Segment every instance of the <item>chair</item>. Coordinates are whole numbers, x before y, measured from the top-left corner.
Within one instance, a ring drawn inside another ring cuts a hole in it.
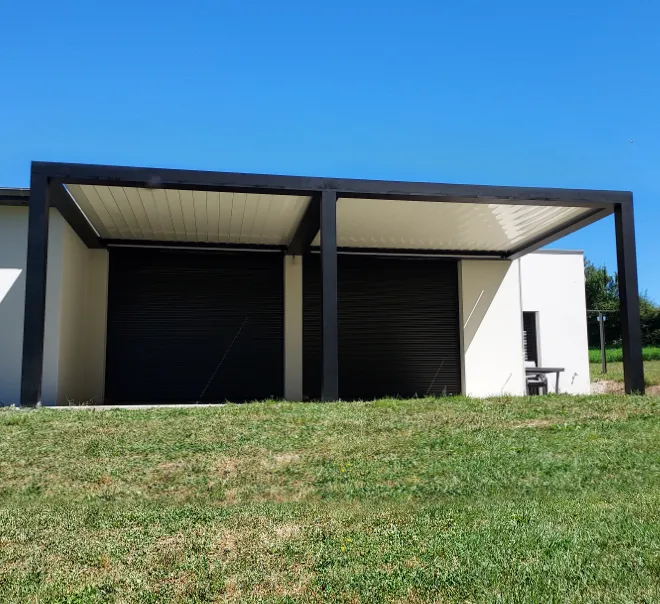
[[[535,374],[529,372],[526,376],[527,391],[528,395],[539,395],[548,393],[548,383],[547,376],[542,373]],[[532,362],[525,362],[526,367],[536,367],[536,363]]]

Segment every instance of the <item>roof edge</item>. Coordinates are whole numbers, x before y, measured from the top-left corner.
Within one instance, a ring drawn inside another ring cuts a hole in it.
[[[530,253],[533,254],[560,255],[584,255],[584,250],[579,250],[557,249],[556,250],[552,249],[547,250],[541,249],[543,250],[537,250]]]
[[[29,202],[30,192],[29,188],[4,188],[0,187],[0,206],[28,206]]]

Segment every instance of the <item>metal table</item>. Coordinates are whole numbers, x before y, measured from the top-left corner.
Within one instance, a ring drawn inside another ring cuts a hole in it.
[[[558,367],[526,367],[525,371],[527,375],[546,374],[556,373],[555,393],[559,395],[559,374],[566,369]]]

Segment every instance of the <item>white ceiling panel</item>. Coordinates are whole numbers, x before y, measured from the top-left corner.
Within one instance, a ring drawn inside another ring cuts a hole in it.
[[[425,250],[478,251],[508,252],[580,217],[588,214],[591,210],[581,207],[568,207],[472,203],[430,202],[419,202],[403,200],[340,198],[337,203],[337,240],[340,247]],[[313,245],[318,245],[321,239],[318,235]]]
[[[152,189],[91,185],[66,185],[69,191],[92,225],[103,239],[113,239],[191,242],[287,245],[291,238],[310,200],[310,196],[300,196],[210,192],[169,189]]]
[[[100,236],[105,239],[280,245],[288,245],[308,205],[311,197],[234,192],[215,192],[88,185],[68,185],[69,191]],[[590,208],[489,203],[420,202],[401,200],[340,198],[337,203],[337,234],[339,247],[425,250],[510,252],[590,213]],[[318,245],[321,239],[317,236],[314,244]]]

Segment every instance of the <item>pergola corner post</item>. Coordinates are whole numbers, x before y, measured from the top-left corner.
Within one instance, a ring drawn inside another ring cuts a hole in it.
[[[632,197],[627,203],[620,203],[615,205],[615,224],[621,321],[625,392],[629,394],[637,393],[643,394],[645,389],[642,350],[642,341],[639,300],[634,221]]]
[[[33,407],[41,403],[43,370],[46,299],[47,262],[50,196],[48,176],[37,172],[31,172],[26,266],[23,344],[21,386],[21,407]]]
[[[335,401],[339,399],[338,384],[338,313],[337,290],[337,238],[336,207],[337,195],[335,190],[323,190],[321,197],[321,210],[320,223],[321,243],[320,247],[321,261],[322,295],[322,370],[321,397],[323,401]]]

